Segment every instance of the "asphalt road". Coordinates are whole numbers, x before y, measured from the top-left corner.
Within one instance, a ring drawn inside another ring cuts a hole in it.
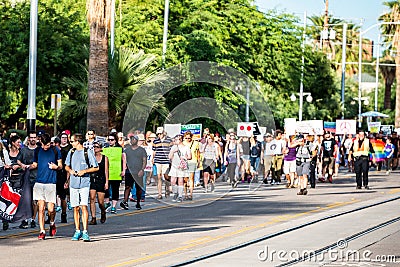
[[[58,231],[55,238],[48,237],[43,241],[37,240],[38,229],[18,229],[18,224],[13,224],[9,231],[0,231],[0,254],[3,266],[141,266],[165,266],[191,259],[251,240],[269,233],[272,233],[311,219],[316,216],[323,216],[381,199],[400,196],[400,174],[397,170],[388,176],[383,172],[370,171],[370,182],[371,190],[355,190],[354,175],[343,171],[332,183],[318,183],[316,189],[310,189],[308,196],[297,196],[297,189],[287,189],[282,185],[275,186],[259,184],[239,184],[238,188],[230,191],[226,183],[218,182],[215,193],[204,194],[201,189],[197,187],[193,202],[174,203],[169,199],[161,203],[148,196],[142,210],[118,210],[116,215],[108,215],[106,223],[88,227],[92,242],[75,242],[70,240],[74,231],[72,212],[68,212],[68,224],[57,223]],[[218,266],[243,266],[243,263],[229,261],[230,255],[222,256],[216,261],[209,260],[207,265]],[[284,238],[290,244],[296,241],[296,234]],[[328,228],[321,236],[334,234]],[[400,209],[391,211],[399,217]],[[154,192],[155,188],[149,186],[149,192]],[[255,263],[259,263],[256,257],[251,257]],[[243,256],[250,257],[246,251]],[[57,222],[61,215],[57,214]],[[312,231],[309,236],[313,236]]]

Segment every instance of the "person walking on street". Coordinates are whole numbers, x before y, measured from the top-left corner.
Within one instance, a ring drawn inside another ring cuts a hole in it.
[[[230,137],[227,141],[224,154],[226,158],[225,163],[227,167],[227,174],[230,183],[233,188],[237,187],[238,181],[238,176],[236,173],[236,168],[240,168],[240,144],[237,142],[235,133],[231,132],[228,136]]]
[[[102,143],[95,141],[93,144],[93,148],[94,150],[97,163],[98,163],[99,169],[98,171],[91,175],[90,186],[90,210],[92,218],[88,225],[97,225],[96,214],[96,208],[95,204],[96,200],[96,196],[97,194],[98,205],[100,209],[101,215],[100,222],[105,224],[106,218],[106,211],[104,202],[105,194],[106,190],[108,190],[109,168],[109,163],[107,157],[101,153],[103,147]]]
[[[296,195],[307,195],[308,176],[310,173],[311,166],[311,162],[313,155],[314,148],[312,142],[308,140],[305,140],[304,136],[301,134],[296,137],[297,148],[296,146],[296,170],[299,180],[299,185],[300,191]]]
[[[335,154],[337,151],[337,145],[330,132],[326,132],[323,141],[322,139],[321,149],[320,153],[322,154],[322,171],[323,177],[318,179],[320,180],[318,181],[325,182],[325,177],[326,170],[328,173],[328,178],[327,178],[330,183],[332,183],[332,178],[334,170],[335,160]]]
[[[263,183],[268,184],[268,177],[271,172],[272,164],[273,157],[276,146],[275,140],[273,138],[272,134],[268,133],[264,136],[264,141],[262,142],[261,161],[264,167],[264,174]]]
[[[117,136],[115,133],[111,133],[108,137],[108,146],[103,148],[103,154],[108,157],[109,161],[109,188],[112,187],[108,191],[110,192],[111,204],[109,202],[106,204],[106,210],[111,205],[111,213],[116,214],[116,206],[118,202],[119,198],[119,188],[122,181],[123,174],[122,170],[122,166],[126,165],[125,156],[123,153],[123,147],[121,147],[117,141]],[[105,197],[107,199],[107,191]]]
[[[370,189],[368,182],[369,158],[369,154],[375,153],[372,144],[369,139],[365,137],[365,134],[363,130],[359,130],[358,138],[355,139],[351,148],[350,147],[349,160],[354,160],[354,166],[356,177],[357,189],[361,189],[363,184],[366,190]]]
[[[390,137],[388,137],[386,141],[386,144],[384,149],[386,165],[386,173],[387,175],[391,173],[392,169],[392,163],[394,152],[394,145],[393,145]]]
[[[285,145],[285,140],[281,139],[283,134],[281,130],[276,130],[275,135],[275,141],[274,139],[275,145],[275,149],[272,161],[271,174],[271,184],[276,184],[274,183],[280,184],[281,182],[282,171],[283,161],[283,153],[286,143]]]
[[[89,215],[88,210],[88,204],[90,185],[90,178],[89,174],[98,171],[99,167],[96,159],[92,150],[83,148],[84,139],[82,134],[76,133],[71,138],[72,145],[73,147],[68,154],[65,164],[66,164],[65,170],[70,174],[69,180],[67,180],[66,184],[70,189],[70,195],[71,205],[74,210],[74,219],[76,230],[72,238],[73,241],[77,241],[82,238],[84,241],[89,242],[90,238],[88,232],[88,219]],[[82,211],[82,217],[83,233],[80,229],[80,211]]]
[[[30,169],[37,169],[37,175],[36,182],[33,189],[33,200],[37,201],[39,210],[38,213],[38,220],[40,228],[40,232],[38,238],[40,240],[44,240],[46,235],[45,232],[45,205],[47,201],[47,208],[50,220],[50,228],[49,235],[53,237],[56,233],[55,217],[56,189],[57,171],[62,169],[62,160],[61,153],[59,149],[50,145],[51,139],[49,135],[45,133],[40,138],[41,147],[37,148],[34,153],[34,159]]]
[[[121,202],[120,205],[123,209],[128,210],[128,201],[133,185],[135,185],[136,191],[136,209],[140,210],[141,208],[140,202],[142,195],[142,189],[144,186],[143,182],[144,171],[146,167],[147,163],[147,155],[146,150],[138,144],[140,138],[137,134],[130,137],[130,145],[125,147],[124,154],[126,159],[126,163],[123,167],[123,173],[125,177],[125,182],[124,201]]]
[[[155,164],[157,171],[157,175],[158,179],[157,186],[158,194],[157,199],[162,199],[162,177],[165,181],[165,197],[170,197],[170,184],[171,186],[170,180],[168,176],[168,171],[170,163],[169,156],[170,149],[173,144],[173,140],[167,136],[167,134],[162,127],[159,127],[156,132],[157,136],[153,143],[153,164]]]
[[[183,135],[178,135],[174,137],[174,141],[175,145],[171,149],[169,154],[169,158],[171,161],[171,166],[170,171],[172,190],[174,194],[173,199],[174,202],[182,202],[183,198],[184,184],[184,178],[189,177],[188,166],[187,162],[191,159],[192,155],[190,148],[183,143]]]
[[[31,169],[33,161],[34,157],[34,152],[37,147],[37,137],[35,131],[28,132],[28,141],[27,146],[21,149],[19,157],[17,161],[21,168],[26,169]],[[32,200],[32,217],[30,223],[31,228],[35,228],[36,224],[35,220],[38,209],[37,202]],[[31,189],[33,190],[34,185],[36,180],[37,173],[37,169],[32,169],[30,172],[30,177]],[[27,220],[23,220],[19,228],[27,229],[29,224]]]
[[[193,140],[193,135],[190,131],[186,131],[184,135],[184,144],[189,147],[189,148],[191,152],[191,158],[188,162],[188,169],[189,175],[187,183],[186,183],[188,188],[185,189],[185,199],[187,200],[191,200],[193,199],[194,179],[195,173],[199,165],[200,161],[200,144],[197,140]],[[189,195],[187,195],[187,189],[189,189]]]

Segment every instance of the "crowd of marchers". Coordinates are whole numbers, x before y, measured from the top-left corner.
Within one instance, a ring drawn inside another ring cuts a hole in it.
[[[139,210],[146,197],[146,187],[155,186],[155,198],[160,200],[164,198],[177,203],[192,201],[199,187],[202,194],[214,193],[218,184],[235,188],[241,183],[262,183],[266,185],[278,185],[282,184],[288,188],[298,188],[297,195],[308,195],[308,187],[315,188],[317,183],[334,183],[340,166],[356,173],[356,189],[370,189],[368,182],[368,170],[373,164],[379,171],[385,166],[387,175],[398,166],[398,151],[399,139],[396,133],[385,136],[381,134],[367,136],[361,129],[357,134],[335,135],[327,131],[322,135],[298,133],[290,136],[279,130],[264,135],[260,140],[254,136],[237,136],[233,129],[229,129],[226,134],[211,133],[207,127],[198,139],[189,131],[172,137],[160,126],[155,133],[150,131],[143,133],[138,131],[126,134],[112,130],[104,140],[97,137],[94,130],[88,130],[85,135],[79,133],[71,134],[67,129],[54,138],[43,131],[29,132],[24,142],[15,132],[0,142],[0,168],[5,169],[2,181],[6,179],[13,188],[21,188],[23,172],[28,169],[32,199],[32,216],[23,220],[19,227],[23,229],[39,227],[39,239],[44,240],[46,236],[45,224],[49,224],[49,236],[56,236],[57,228],[55,223],[56,213],[60,214],[60,223],[67,223],[67,211],[73,211],[75,230],[71,239],[89,241],[88,225],[97,225],[98,221],[103,224],[107,218],[107,213],[116,214],[118,206],[128,211],[130,201],[136,202],[135,208]],[[384,145],[380,155],[376,156],[374,145],[378,141]],[[3,220],[3,230],[7,230],[9,226],[8,220]],[[120,198],[120,187],[123,181],[123,196]]]

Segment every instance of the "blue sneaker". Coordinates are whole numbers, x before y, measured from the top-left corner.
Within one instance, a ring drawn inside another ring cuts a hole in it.
[[[89,232],[83,232],[82,236],[82,240],[85,242],[90,242],[91,241],[89,236],[88,233]]]
[[[61,207],[59,206],[56,207],[56,212],[60,212],[61,211]]]
[[[116,208],[114,207],[111,208],[111,213],[115,214],[116,212]]]
[[[75,231],[75,232],[71,240],[74,241],[79,241],[80,238],[82,238],[82,232],[80,231]]]
[[[107,210],[111,207],[111,203],[109,202],[107,203],[105,203],[105,210]]]

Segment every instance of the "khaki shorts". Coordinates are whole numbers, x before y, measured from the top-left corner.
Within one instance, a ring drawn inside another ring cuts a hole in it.
[[[196,171],[197,167],[197,162],[194,162],[188,161],[188,172],[190,173],[194,173]]]
[[[56,184],[51,184],[35,183],[34,187],[33,188],[33,200],[44,200],[45,202],[56,203]]]
[[[168,175],[169,169],[169,164],[162,164],[156,163],[157,173],[159,175],[164,175],[164,174]]]

